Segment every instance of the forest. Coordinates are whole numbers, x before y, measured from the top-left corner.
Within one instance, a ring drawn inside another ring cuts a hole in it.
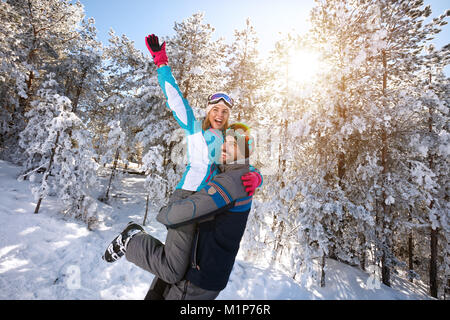
[[[310,13],[311,29],[302,34],[288,33],[280,35],[268,56],[258,51],[259,39],[250,19],[228,41],[216,36],[214,26],[206,23],[204,13],[197,13],[173,24],[174,36],[158,35],[166,42],[169,64],[182,91],[198,118],[205,117],[206,96],[217,91],[228,92],[236,100],[232,120],[249,124],[256,142],[256,150],[250,161],[263,174],[264,184],[257,191],[241,247],[249,261],[265,260],[287,272],[294,280],[311,279],[325,287],[326,257],[375,273],[383,284],[390,286],[392,274],[399,274],[414,282],[420,280],[427,284],[431,296],[444,300],[450,296],[449,169],[450,139],[449,128],[450,82],[444,71],[449,61],[450,44],[438,49],[431,42],[446,24],[450,11],[435,13],[420,0],[318,0]],[[146,177],[146,202],[159,207],[165,203],[185,169],[183,132],[174,120],[157,81],[156,67],[148,53],[141,52],[126,35],[118,35],[111,29],[107,45],[98,41],[94,18],[86,17],[82,3],[66,0],[8,0],[0,2],[0,158],[21,166],[19,181],[28,180],[33,186],[30,196],[36,203],[35,214],[48,196],[57,197],[62,213],[83,221],[91,231],[97,226],[97,202],[108,202],[115,185],[125,174],[140,174]],[[99,174],[108,174],[107,187],[99,185]],[[92,196],[100,189],[101,196]]]

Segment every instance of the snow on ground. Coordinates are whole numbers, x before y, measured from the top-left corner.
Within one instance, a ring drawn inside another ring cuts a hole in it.
[[[101,257],[107,245],[124,227],[131,220],[142,223],[145,207],[144,180],[142,176],[129,175],[121,181],[121,189],[112,191],[116,196],[110,205],[99,205],[100,224],[98,228],[90,232],[84,223],[58,213],[58,206],[53,198],[43,200],[39,214],[33,214],[36,203],[31,195],[29,181],[18,182],[16,178],[21,169],[0,159],[0,288],[0,299],[143,299],[154,276],[123,259],[111,264],[104,262]],[[378,288],[371,289],[367,287],[369,274],[358,269],[332,260],[327,261],[328,268],[325,288],[321,288],[316,285],[301,285],[279,270],[251,263],[238,256],[227,287],[220,294],[218,299],[395,299],[428,299],[426,288],[411,284],[401,278],[394,278],[393,289],[382,285]],[[147,219],[146,231],[160,239],[165,240],[166,228],[155,221],[156,208],[152,208]]]

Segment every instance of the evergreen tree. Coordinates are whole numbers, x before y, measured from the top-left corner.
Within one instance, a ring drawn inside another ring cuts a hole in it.
[[[39,100],[33,101],[31,110],[25,114],[28,119],[27,126],[20,135],[20,145],[26,152],[30,164],[38,163],[38,167],[26,173],[31,182],[35,183],[32,192],[37,202],[35,213],[38,213],[42,200],[50,195],[54,195],[62,206],[62,211],[66,214],[82,219],[91,227],[96,221],[96,207],[95,200],[91,198],[92,189],[97,186],[96,165],[92,159],[94,155],[89,134],[84,124],[70,110],[71,104],[69,99],[56,93],[55,87],[56,82],[51,78],[51,73],[49,80],[44,83],[44,89],[39,90]],[[38,173],[41,168],[45,169],[40,181]]]
[[[247,123],[251,126],[258,123],[257,115],[258,115],[257,109],[258,105],[262,103],[261,92],[267,79],[266,75],[262,68],[262,63],[257,49],[258,41],[255,30],[249,19],[247,19],[245,29],[241,30],[235,30],[234,35],[234,40],[228,48],[228,53],[226,63],[228,71],[224,73],[226,80],[226,91],[230,93],[235,101],[235,106],[233,110],[234,117],[239,121]]]
[[[219,91],[223,91],[224,87],[222,71],[226,49],[222,39],[214,40],[212,37],[215,30],[211,25],[203,23],[204,17],[204,13],[196,13],[184,20],[180,23],[176,22],[174,26],[175,35],[171,38],[167,40],[167,51],[169,59],[169,63],[172,68],[175,77],[185,98],[190,102],[191,106],[204,108],[206,105],[206,99],[209,94]]]
[[[119,159],[126,160],[125,149],[126,148],[125,143],[126,136],[121,127],[120,121],[111,121],[109,124],[110,130],[108,134],[107,142],[106,144],[107,148],[107,152],[102,156],[100,163],[103,165],[105,165],[112,162],[112,167],[105,194],[106,195],[100,199],[103,201],[108,201],[112,182],[117,173]]]

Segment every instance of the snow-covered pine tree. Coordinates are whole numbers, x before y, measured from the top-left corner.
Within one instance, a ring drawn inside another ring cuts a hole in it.
[[[20,96],[26,97],[23,88],[23,73],[24,69],[20,62],[20,49],[21,41],[19,35],[22,22],[22,16],[15,11],[13,6],[3,0],[0,4],[0,19],[2,22],[0,26],[0,153],[4,159],[14,160],[10,157],[15,154],[16,150],[18,135],[25,126],[23,114],[16,111],[18,106]]]
[[[102,157],[100,163],[104,166],[112,163],[111,172],[109,176],[108,183],[104,196],[100,198],[102,201],[107,202],[109,199],[109,195],[111,188],[112,183],[114,179],[117,174],[118,170],[119,159],[122,159],[125,163],[127,158],[126,156],[125,149],[126,148],[125,143],[126,136],[123,130],[122,130],[120,121],[114,120],[109,123],[110,131],[109,130],[106,146],[106,153]]]
[[[78,37],[78,28],[82,18],[82,6],[79,2],[73,3],[68,0],[25,0],[27,1],[10,0],[1,2],[2,15],[7,22],[4,27],[6,32],[12,32],[5,38],[9,49],[14,51],[10,56],[14,61],[14,66],[8,76],[10,98],[7,104],[11,121],[18,128],[9,132],[13,142],[17,141],[20,130],[24,128],[24,114],[31,109],[31,103],[35,98],[36,92],[39,88],[51,64],[57,61],[66,47],[66,43]],[[16,148],[17,154],[20,154],[20,150]]]
[[[410,152],[406,147],[409,143],[409,134],[415,130],[414,114],[417,110],[419,87],[415,81],[417,73],[421,66],[420,54],[427,39],[439,31],[435,26],[442,22],[442,17],[430,24],[423,25],[423,21],[430,13],[429,7],[421,8],[424,3],[403,1],[394,2],[388,1],[349,2],[335,1],[323,1],[314,9],[312,15],[314,43],[325,53],[324,58],[331,63],[332,71],[321,87],[325,89],[314,102],[315,107],[322,104],[326,107],[313,120],[311,133],[319,138],[312,141],[323,141],[315,147],[316,153],[324,144],[329,149],[321,162],[311,165],[327,169],[320,163],[327,163],[330,169],[324,176],[328,182],[335,182],[323,189],[338,188],[341,192],[332,197],[338,199],[344,213],[342,217],[332,222],[334,233],[332,238],[331,255],[350,263],[358,257],[361,266],[370,242],[374,242],[376,251],[372,252],[375,264],[381,263],[383,283],[390,285],[390,273],[396,265],[402,265],[395,255],[395,245],[394,240],[408,218],[411,196],[421,194],[412,183],[409,169]],[[376,224],[375,233],[370,232],[373,228],[359,228],[359,221],[369,223],[365,217],[376,212]],[[354,248],[359,248],[361,254],[357,257]]]
[[[56,78],[64,87],[64,95],[71,99],[72,103],[72,112],[78,115],[82,120],[87,122],[89,118],[89,113],[93,110],[100,108],[99,103],[101,100],[105,85],[103,73],[102,46],[101,42],[96,40],[96,29],[94,25],[94,18],[84,19],[81,23],[78,38],[68,42],[66,51],[60,58],[61,62],[55,65],[52,69],[57,74]]]
[[[352,243],[356,243],[354,228],[358,225],[363,226],[371,223],[371,217],[366,208],[358,202],[352,200],[346,193],[344,179],[344,159],[339,154],[348,152],[349,157],[357,152],[357,147],[353,152],[349,142],[351,135],[356,136],[359,132],[350,127],[346,129],[346,106],[360,105],[365,97],[353,96],[347,92],[365,87],[363,82],[352,83],[347,86],[342,80],[344,74],[354,73],[355,79],[359,79],[358,66],[353,67],[351,61],[359,54],[358,41],[364,41],[355,36],[358,26],[357,19],[361,18],[356,14],[353,21],[344,21],[346,8],[340,8],[344,16],[333,15],[339,8],[334,7],[335,3],[323,2],[317,6],[313,20],[312,37],[315,41],[292,36],[277,44],[276,56],[281,64],[278,70],[287,70],[277,74],[280,87],[278,103],[271,107],[276,110],[281,109],[284,117],[294,120],[291,122],[283,121],[281,126],[283,140],[279,163],[280,169],[279,177],[284,206],[289,208],[282,224],[273,230],[285,232],[286,236],[280,234],[278,242],[298,243],[297,250],[294,243],[291,248],[297,252],[291,256],[302,262],[306,275],[311,275],[324,285],[325,256],[330,255],[354,264],[355,254],[351,254]],[[302,70],[291,70],[289,66],[295,62],[297,50],[309,48],[320,52],[326,62],[335,67],[326,77],[310,86],[302,86],[291,79],[291,74]],[[342,246],[345,225],[352,234],[352,238],[346,246]],[[363,111],[356,107],[353,113],[358,114]],[[300,265],[292,259],[291,265]],[[347,28],[341,31],[343,24]]]
[[[423,63],[421,55],[426,45],[439,31],[445,15],[440,16],[429,23],[424,23],[426,18],[430,16],[431,12],[430,6],[423,7],[423,1],[399,1],[394,3],[390,1],[379,1],[373,4],[380,14],[373,26],[385,33],[385,46],[381,49],[378,59],[374,60],[378,63],[377,77],[382,89],[379,97],[381,102],[380,109],[385,120],[378,126],[378,132],[381,142],[379,146],[380,164],[382,168],[381,192],[379,196],[380,209],[378,217],[378,233],[382,246],[382,280],[384,284],[390,285],[390,273],[397,260],[392,255],[395,244],[390,242],[394,234],[398,230],[404,217],[397,218],[396,212],[402,212],[407,206],[407,193],[410,178],[409,171],[404,169],[408,167],[408,151],[403,147],[407,144],[405,132],[414,132],[414,122],[407,120],[415,105],[411,98],[417,97],[419,90],[416,76]],[[402,104],[406,95],[409,102]]]
[[[169,60],[169,64],[172,68],[175,77],[185,98],[189,101],[192,107],[198,107],[203,108],[206,104],[206,99],[208,95],[215,92],[224,90],[223,76],[222,73],[226,49],[222,38],[217,39],[213,39],[214,27],[204,22],[204,14],[199,12],[194,14],[181,22],[175,22],[174,29],[175,35],[167,40],[167,46],[166,48]]]
[[[106,63],[105,71],[107,75],[105,81],[105,87],[106,95],[105,100],[101,103],[103,110],[103,117],[106,125],[113,120],[119,120],[126,135],[127,143],[126,147],[132,149],[131,143],[134,138],[137,123],[141,120],[139,116],[142,112],[142,108],[136,109],[136,96],[143,86],[143,82],[147,76],[145,72],[147,66],[146,61],[142,52],[136,49],[133,42],[125,35],[120,36],[116,35],[114,31],[110,30],[109,45],[104,48],[104,59]]]
[[[258,163],[262,164],[264,179],[264,188],[258,191],[257,198],[263,201],[255,203],[253,213],[249,219],[246,236],[249,245],[243,244],[244,248],[250,256],[255,247],[260,257],[261,247],[266,249],[266,259],[286,269],[294,278],[302,272],[304,281],[310,276],[317,278],[315,263],[318,257],[322,261],[323,254],[328,242],[326,232],[315,232],[310,241],[301,231],[309,232],[315,220],[316,227],[321,227],[321,219],[316,220],[317,215],[303,215],[312,219],[308,221],[301,221],[302,204],[301,200],[302,182],[298,177],[309,178],[309,184],[313,175],[313,169],[306,167],[305,149],[302,145],[303,135],[297,135],[297,129],[302,126],[299,122],[299,118],[307,114],[305,98],[301,95],[315,87],[299,83],[293,74],[302,70],[295,70],[295,64],[298,52],[309,46],[303,37],[290,33],[280,37],[270,55],[276,57],[266,72],[271,76],[265,84],[262,94],[258,94],[258,100],[263,101],[259,108],[256,130],[258,138],[258,145],[265,149],[258,152]],[[271,146],[271,150],[267,150],[267,146]],[[305,129],[304,136],[308,135]]]
[[[228,47],[228,53],[226,61],[227,72],[224,73],[226,84],[226,92],[230,93],[235,101],[236,105],[233,109],[233,113],[234,117],[238,122],[241,121],[255,127],[258,122],[258,117],[257,106],[262,103],[259,98],[261,94],[261,90],[264,86],[267,79],[266,73],[262,69],[262,61],[259,57],[259,53],[257,47],[259,41],[257,37],[256,32],[249,18],[247,18],[244,30],[235,30],[233,42]]]
[[[442,72],[448,61],[448,46],[436,51],[435,46],[429,45],[423,59],[422,69],[419,75],[418,86],[424,89],[420,94],[421,103],[415,119],[416,125],[414,133],[411,138],[411,155],[413,156],[411,170],[413,181],[422,196],[414,211],[414,224],[422,226],[421,230],[428,230],[430,239],[425,252],[429,252],[429,263],[424,263],[428,268],[428,275],[430,287],[430,294],[434,297],[443,297],[445,288],[447,286],[448,266],[445,262],[449,255],[448,240],[448,193],[446,188],[448,184],[449,168],[447,159],[449,155],[449,141],[448,126],[449,120],[448,107],[449,99],[448,94],[449,82]],[[428,254],[418,251],[418,257],[423,256],[427,261]],[[415,229],[414,236],[420,228]]]
[[[96,171],[97,166],[93,160],[94,155],[89,134],[86,127],[76,115],[71,112],[71,104],[69,99],[56,93],[55,88],[57,84],[52,78],[52,73],[47,81],[43,83],[44,87],[38,91],[39,99],[31,103],[32,108],[26,115],[28,121],[26,128],[20,133],[20,145],[26,151],[28,165],[38,165],[34,169],[25,173],[33,184],[32,192],[37,202],[35,213],[38,213],[42,200],[52,194],[62,206],[62,211],[66,214],[81,219],[87,223],[90,229],[96,221],[96,201],[90,196],[97,185]],[[43,176],[39,175],[40,169],[44,169]]]

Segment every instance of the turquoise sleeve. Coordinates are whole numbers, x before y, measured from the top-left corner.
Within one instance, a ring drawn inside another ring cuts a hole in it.
[[[186,130],[191,134],[194,133],[194,125],[196,120],[193,111],[191,107],[187,101],[184,97],[175,79],[172,74],[171,70],[169,66],[164,66],[159,68],[158,69],[158,80],[161,88],[167,100],[166,105],[172,112],[175,119],[180,126],[182,128]]]

